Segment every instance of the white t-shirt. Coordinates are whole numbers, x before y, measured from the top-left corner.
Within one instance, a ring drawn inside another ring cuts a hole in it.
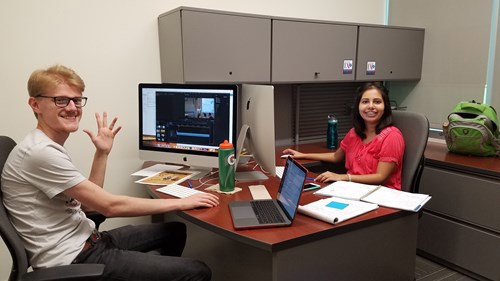
[[[35,268],[39,268],[70,264],[81,251],[86,240],[91,234],[95,226],[91,220],[87,219],[81,208],[80,202],[64,195],[63,191],[80,183],[86,179],[76,168],[72,162],[65,148],[53,141],[40,130],[35,129],[22,140],[11,152],[4,167],[1,178],[2,182],[3,202],[10,216],[11,222],[23,240],[31,265]]]

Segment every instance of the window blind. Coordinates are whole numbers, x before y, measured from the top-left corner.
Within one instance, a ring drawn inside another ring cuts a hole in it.
[[[357,88],[364,83],[356,82],[358,83],[313,84],[297,85],[294,91],[295,93],[294,103],[295,113],[294,139],[295,143],[306,143],[322,141],[326,141],[327,121],[328,114],[332,114],[338,119],[338,128],[339,142],[352,127],[352,108]]]

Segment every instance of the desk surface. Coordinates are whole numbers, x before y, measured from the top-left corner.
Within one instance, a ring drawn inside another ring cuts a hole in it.
[[[237,182],[236,186],[243,187],[242,191],[232,195],[219,194],[220,203],[218,207],[177,212],[177,215],[187,223],[190,233],[186,255],[205,261],[212,268],[214,280],[240,280],[244,281],[257,280],[288,281],[293,280],[332,280],[332,276],[339,280],[414,280],[414,273],[418,218],[416,213],[381,207],[373,211],[335,225],[330,224],[298,213],[291,227],[268,228],[249,230],[234,230],[229,209],[229,202],[235,200],[248,200],[252,197],[247,185],[264,184],[274,199],[279,186],[279,178],[271,178],[260,182]],[[193,186],[203,189],[218,182],[217,174],[192,182]],[[311,191],[303,193],[299,204],[306,204],[321,198]],[[170,198],[169,196],[155,191],[156,186],[149,186],[148,191],[154,197]],[[300,145],[300,151],[318,151],[318,145]],[[277,148],[277,165],[284,165],[285,160],[280,158],[281,148]],[[154,164],[150,162],[144,166]]]
[[[426,163],[431,163],[434,165],[441,166],[446,168],[457,169],[488,176],[492,176],[498,178],[500,173],[500,157],[484,157],[458,154],[449,151],[446,144],[429,141],[424,154],[426,159]],[[304,152],[324,152],[333,151],[326,148],[326,143],[322,142],[314,143],[288,146],[291,148]],[[287,147],[281,147],[276,150],[280,152]]]
[[[272,178],[261,182],[238,182],[236,185],[244,189],[233,195],[219,194],[220,206],[208,209],[201,209],[179,212],[180,216],[200,226],[215,232],[269,251],[286,248],[301,243],[318,239],[355,228],[369,225],[407,215],[407,212],[381,207],[376,210],[352,219],[337,225],[332,225],[298,213],[292,227],[249,230],[235,230],[232,224],[228,205],[231,200],[246,200],[253,199],[247,185],[258,184],[264,184],[274,199],[279,185],[279,179]],[[496,157],[479,157],[462,155],[449,152],[444,144],[429,142],[425,152],[426,161],[435,165],[440,165],[447,168],[454,168],[466,169],[471,172],[497,177],[500,172],[500,159]],[[324,152],[331,151],[322,143],[313,143],[292,146],[288,146],[304,152]],[[198,182],[193,182],[194,186],[198,186],[201,190],[217,182],[217,174],[209,178],[205,178]],[[311,192],[304,192],[299,203],[303,205],[322,198]],[[285,160],[280,158],[281,151],[287,147],[277,147],[276,165],[284,165]],[[156,186],[149,186],[149,192],[156,197],[169,198],[169,196],[155,191]]]
[[[444,144],[433,142],[428,142],[425,152],[425,157],[427,163],[452,169],[457,169],[463,171],[469,171],[469,172],[498,178],[500,174],[500,157],[484,157],[463,155],[451,152],[447,148],[446,144]]]
[[[258,184],[264,184],[273,198],[275,198],[279,185],[279,178],[269,178],[268,180],[257,182],[237,182],[237,187],[242,187],[242,191],[231,195],[219,194],[220,201],[220,205],[214,208],[200,209],[179,212],[178,215],[187,220],[199,226],[219,234],[270,252],[277,250],[285,249],[299,244],[317,240],[334,235],[375,224],[409,215],[413,213],[389,208],[381,207],[373,211],[336,225],[333,225],[298,213],[291,227],[284,227],[246,230],[235,230],[233,226],[228,206],[230,201],[239,200],[248,200],[253,198],[247,186]],[[218,182],[217,174],[197,181],[192,181],[193,186],[197,187],[201,190]],[[315,195],[311,192],[304,192],[300,200],[300,204],[303,205],[322,198],[322,197]],[[159,186],[149,186],[149,191],[154,197],[161,198],[172,198],[168,195],[154,191]],[[285,160],[277,158],[277,165],[284,165]]]

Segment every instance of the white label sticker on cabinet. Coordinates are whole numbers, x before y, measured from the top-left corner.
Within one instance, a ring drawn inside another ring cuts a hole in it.
[[[375,74],[376,66],[376,62],[374,61],[368,61],[367,63],[366,74],[369,75],[373,75]]]
[[[345,59],[343,65],[343,74],[352,74],[353,68],[353,60],[351,59]]]

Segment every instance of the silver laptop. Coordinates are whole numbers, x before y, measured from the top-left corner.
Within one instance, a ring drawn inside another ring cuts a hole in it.
[[[275,200],[257,200],[231,201],[229,205],[234,227],[237,229],[244,229],[270,227],[287,226],[291,225],[297,211],[299,200],[303,190],[303,186],[306,179],[307,169],[293,159],[289,157],[286,162],[283,174],[277,196]]]

